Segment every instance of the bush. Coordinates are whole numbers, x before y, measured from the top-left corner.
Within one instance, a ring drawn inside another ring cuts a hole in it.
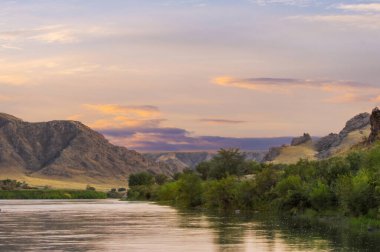
[[[306,194],[305,189],[306,189],[300,177],[301,176],[297,176],[292,175],[285,178],[278,183],[274,189],[278,196],[279,205],[280,209],[294,213],[300,211],[301,211],[310,206],[310,203]]]
[[[320,211],[328,208],[331,207],[332,203],[333,197],[332,193],[329,188],[326,184],[319,180],[311,187],[311,189],[309,195],[310,202],[312,207],[316,210]]]
[[[156,197],[157,187],[153,185],[137,185],[130,187],[130,188],[127,193],[127,199],[130,200],[154,200]]]
[[[196,207],[201,205],[202,203],[202,182],[199,176],[193,173],[184,173],[180,178],[177,183],[178,183],[178,190],[177,197],[176,199],[179,204],[186,207]]]
[[[230,176],[220,180],[213,180],[207,183],[205,187],[205,191],[204,195],[205,195],[206,206],[211,208],[228,209],[239,208],[239,183],[235,177]]]
[[[173,203],[175,203],[177,199],[177,197],[179,190],[179,186],[178,182],[169,182],[171,183],[167,183],[159,187],[157,194],[157,199],[160,201],[169,201]]]

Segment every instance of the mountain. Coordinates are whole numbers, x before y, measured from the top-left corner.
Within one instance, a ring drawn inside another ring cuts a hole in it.
[[[112,145],[100,134],[79,122],[73,121],[56,121],[33,123],[25,122],[11,115],[0,113],[0,177],[21,178],[32,184],[38,184],[43,183],[57,185],[64,185],[63,181],[78,182],[78,187],[80,183],[109,184],[116,183],[124,185],[129,174],[141,171],[150,171],[154,173],[164,173],[168,175],[174,173],[167,166],[161,163],[151,161],[135,151]],[[52,179],[56,183],[50,183]]]
[[[158,163],[165,163],[172,170],[182,171],[185,169],[194,169],[201,162],[210,160],[217,152],[162,152],[160,153],[143,153],[145,158],[153,160]],[[267,152],[268,151],[246,151],[245,154],[247,160],[253,160],[261,163],[263,159]]]
[[[370,117],[370,113],[360,113],[347,121],[344,128],[338,133],[331,133],[328,135],[317,139],[313,139],[307,134],[292,140],[292,145],[284,145],[280,147],[272,147],[264,158],[264,161],[278,163],[294,163],[301,159],[307,159],[312,160],[329,158],[330,157],[343,154],[350,150],[355,146],[366,141],[371,132]]]

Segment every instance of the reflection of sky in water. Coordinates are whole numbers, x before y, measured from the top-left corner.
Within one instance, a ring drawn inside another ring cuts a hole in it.
[[[331,250],[332,242],[307,232],[294,234],[274,223],[270,224],[260,221],[247,221],[235,216],[231,217],[209,216],[194,213],[180,212],[170,207],[146,203],[131,203],[112,200],[80,201],[21,201],[0,201],[1,210],[0,217],[0,251],[98,251],[316,251]]]

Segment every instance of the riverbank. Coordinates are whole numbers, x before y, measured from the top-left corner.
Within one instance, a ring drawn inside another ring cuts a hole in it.
[[[103,192],[88,190],[68,190],[38,189],[30,189],[26,190],[10,190],[6,191],[0,190],[0,199],[103,199],[107,198],[107,194]]]

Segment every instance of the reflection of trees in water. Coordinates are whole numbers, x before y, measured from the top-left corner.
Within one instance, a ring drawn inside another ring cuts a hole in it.
[[[367,227],[365,227],[361,230],[352,230],[348,229],[347,224],[340,223],[336,220],[325,221],[323,223],[315,221],[291,219],[293,220],[285,220],[279,221],[279,226],[281,229],[283,234],[287,236],[286,242],[292,245],[298,244],[306,239],[311,246],[317,248],[319,246],[322,248],[326,247],[326,241],[330,249],[337,250],[372,251],[380,251],[380,232],[368,232]]]
[[[290,251],[294,250],[305,251],[329,251],[333,250],[346,251],[358,250],[373,251],[380,251],[380,234],[367,232],[362,233],[354,232],[349,232],[345,229],[338,226],[333,228],[328,223],[324,224],[314,222],[310,223],[299,220],[285,220],[275,216],[255,214],[249,215],[245,214],[205,213],[186,211],[188,212],[180,212],[182,227],[197,228],[208,228],[212,229],[215,236],[214,243],[217,244],[220,251],[245,251],[248,245],[253,249],[256,243],[261,245],[261,248],[265,251],[274,251],[280,247]]]
[[[244,222],[235,216],[231,215],[216,214],[199,212],[195,211],[179,210],[180,222],[180,227],[187,228],[204,228],[211,229],[214,236],[214,242],[218,247],[219,251],[244,251],[244,240],[246,228],[243,224]]]

